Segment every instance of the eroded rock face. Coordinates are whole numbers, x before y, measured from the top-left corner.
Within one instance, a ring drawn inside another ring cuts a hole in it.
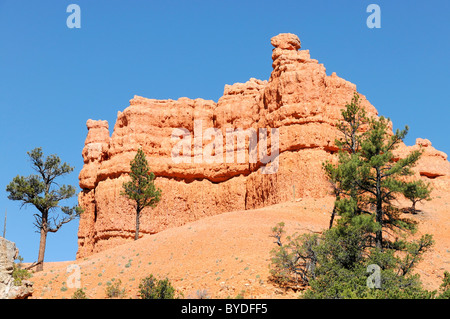
[[[15,259],[17,259],[19,251],[14,243],[5,239],[0,236],[0,299],[24,299],[30,296],[33,292],[32,283],[26,280],[22,280],[22,285],[18,286],[14,284],[13,272]]]
[[[422,151],[422,155],[414,169],[416,173],[416,177],[420,177],[429,179],[433,182],[433,186],[444,190],[447,185],[446,182],[450,177],[450,164],[447,159],[447,154],[441,151],[435,149],[430,141],[426,139],[418,138],[414,146],[407,146],[402,143],[394,153],[394,154],[400,158],[404,157],[409,153],[416,150]]]
[[[200,99],[156,100],[135,96],[123,112],[119,111],[111,138],[106,121],[87,121],[88,133],[83,151],[84,166],[80,174],[80,186],[83,190],[78,201],[85,211],[80,220],[78,259],[134,238],[135,212],[131,203],[120,195],[123,182],[127,180],[131,162],[140,146],[144,150],[151,169],[156,175],[155,183],[162,189],[162,199],[156,208],[144,210],[141,220],[140,235],[150,234],[194,220],[228,211],[257,208],[301,197],[322,197],[331,190],[322,170],[323,161],[333,158],[337,149],[334,143],[337,136],[336,123],[340,118],[341,109],[352,99],[356,86],[333,73],[328,77],[324,66],[311,58],[308,50],[300,50],[301,40],[295,34],[281,34],[272,38],[273,72],[267,81],[252,79],[245,83],[225,85],[224,94],[217,102]],[[445,154],[434,149],[429,141],[419,140],[416,145],[409,147],[402,145],[399,154],[421,147],[426,150],[418,166],[418,175],[439,183],[450,177],[450,165]],[[362,105],[369,116],[377,116],[377,110],[360,94]],[[231,142],[239,128],[248,136],[242,144]],[[244,159],[240,160],[239,154],[244,154]]]

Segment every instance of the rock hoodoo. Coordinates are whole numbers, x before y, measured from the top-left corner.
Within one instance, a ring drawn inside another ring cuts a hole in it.
[[[329,193],[329,185],[322,170],[322,162],[333,157],[336,150],[334,142],[337,135],[335,124],[340,118],[340,111],[351,99],[356,89],[355,85],[339,77],[334,73],[328,76],[324,66],[311,58],[308,50],[299,50],[302,44],[295,34],[281,34],[271,39],[273,66],[272,74],[267,81],[252,79],[245,83],[225,85],[224,94],[217,102],[201,99],[158,100],[135,96],[124,111],[119,111],[112,136],[110,136],[107,121],[87,121],[88,132],[83,151],[84,166],[79,175],[81,191],[79,202],[84,209],[79,228],[78,259],[134,238],[134,210],[130,202],[120,195],[122,184],[128,177],[131,161],[140,147],[144,150],[152,170],[156,176],[155,184],[162,189],[162,200],[155,209],[143,212],[141,219],[141,235],[150,234],[208,216],[229,211],[251,209],[304,197],[321,198]],[[416,145],[409,147],[403,145],[398,149],[399,154],[420,147],[425,151],[417,167],[417,175],[430,180],[435,187],[449,187],[450,165],[445,154],[434,149],[429,141],[418,139]],[[254,131],[257,135],[256,148],[247,137],[244,143],[227,143],[227,132],[235,132],[240,128],[250,136]],[[250,161],[250,153],[265,151],[272,161],[263,161],[260,156],[256,162]],[[377,110],[360,94],[363,105],[369,116],[377,116]],[[240,153],[246,154],[244,160],[226,161],[227,155]],[[182,161],[175,161],[174,156],[185,146],[188,153]],[[272,174],[264,174],[264,170],[277,164]],[[272,144],[278,146],[277,153],[272,153]],[[204,160],[212,153],[214,162]],[[174,132],[182,133],[173,138]],[[183,147],[175,148],[182,141]]]

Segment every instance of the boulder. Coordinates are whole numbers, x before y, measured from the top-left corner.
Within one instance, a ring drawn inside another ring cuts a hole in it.
[[[26,280],[22,280],[22,284],[18,286],[15,285],[13,276],[14,264],[15,259],[17,259],[19,251],[16,247],[15,243],[9,241],[4,238],[0,237],[0,299],[24,299],[29,297],[33,292],[32,283]]]

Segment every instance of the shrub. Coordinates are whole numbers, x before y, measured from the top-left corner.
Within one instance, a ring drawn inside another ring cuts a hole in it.
[[[287,243],[283,243],[284,227],[284,223],[281,222],[271,230],[278,246],[271,251],[272,258],[270,268],[271,280],[281,286],[296,289],[303,285],[307,285],[310,279],[314,277],[315,268],[317,260],[316,251],[318,237],[315,233],[314,235],[306,234],[287,236]]]
[[[83,291],[84,290],[80,288],[76,290],[72,296],[71,300],[72,299],[88,299],[85,292]]]
[[[241,291],[237,296],[236,294],[235,299],[245,299],[245,290],[241,290]]]
[[[210,297],[208,291],[205,289],[201,289],[203,290],[197,290],[196,294],[198,299],[210,299]]]
[[[107,298],[121,298],[125,297],[125,288],[121,288],[121,281],[119,278],[119,280],[112,283],[107,284],[106,292]]]
[[[175,293],[175,289],[171,284],[168,278],[162,279],[164,280],[159,280],[151,274],[149,276],[142,279],[139,288],[140,299],[174,299]]]
[[[427,290],[423,288],[418,275],[413,275],[411,271],[433,243],[431,236],[425,235],[417,241],[405,242],[403,246],[396,249],[385,248],[381,250],[371,247],[366,247],[362,220],[357,216],[343,227],[340,221],[330,229],[326,230],[319,236],[308,234],[287,236],[287,243],[283,243],[283,223],[278,224],[273,230],[278,246],[272,252],[271,274],[274,281],[282,287],[295,289],[302,288],[299,284],[310,287],[300,296],[305,299],[423,299],[434,298],[435,292]],[[379,265],[379,287],[369,287],[369,265]],[[448,298],[450,285],[450,273],[447,273],[441,286],[442,298]]]
[[[442,283],[440,287],[441,293],[437,298],[440,299],[450,299],[450,272],[446,271],[444,273],[444,278]]]
[[[27,269],[23,269],[22,267],[22,263],[23,259],[20,255],[17,259],[20,261],[16,264],[16,262],[13,266],[13,273],[12,273],[14,280],[14,285],[18,286],[22,285],[22,280],[25,280],[31,277],[32,275]]]

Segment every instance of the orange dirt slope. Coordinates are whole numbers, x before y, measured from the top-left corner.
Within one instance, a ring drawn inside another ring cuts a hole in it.
[[[271,236],[271,228],[281,221],[285,222],[287,233],[315,231],[319,231],[327,227],[334,199],[328,197],[320,199],[298,199],[294,202],[287,202],[259,209],[226,213],[209,217],[151,235],[147,235],[137,241],[132,241],[75,261],[45,263],[43,272],[35,273],[32,278],[35,290],[32,298],[71,298],[76,288],[74,282],[84,289],[88,298],[106,298],[106,288],[108,284],[120,279],[121,285],[126,291],[126,298],[138,298],[138,287],[141,279],[151,274],[161,277],[168,277],[176,289],[182,293],[184,298],[197,298],[197,291],[206,290],[210,298],[233,298],[240,294],[247,298],[296,298],[298,294],[291,292],[287,293],[268,282],[269,274],[270,250],[276,246]],[[419,221],[419,233],[433,233],[436,244],[419,265],[417,270],[427,289],[438,289],[444,270],[450,270],[450,219],[450,200],[445,192],[434,193],[434,200],[417,206],[423,211],[412,217]],[[78,281],[74,280],[78,269],[80,275]]]

